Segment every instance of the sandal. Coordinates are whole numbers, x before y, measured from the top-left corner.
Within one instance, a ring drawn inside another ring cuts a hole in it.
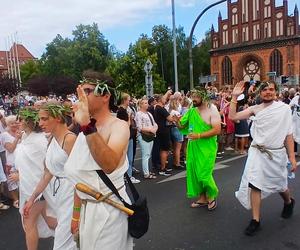
[[[13,203],[13,207],[17,208],[18,210],[19,208],[19,200],[15,200]]]
[[[156,176],[152,174],[147,174],[149,175],[144,175],[144,178],[147,179],[156,179],[157,177]]]
[[[6,210],[10,208],[10,206],[6,205],[1,202],[0,205],[0,210]]]
[[[215,199],[213,200],[209,202],[208,201],[207,207],[209,211],[212,211],[216,209],[217,205],[217,200]]]
[[[203,207],[208,205],[208,202],[202,202],[197,201],[193,202],[190,206],[192,208],[196,208]]]

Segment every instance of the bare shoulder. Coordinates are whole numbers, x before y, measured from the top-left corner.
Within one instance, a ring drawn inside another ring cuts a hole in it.
[[[67,153],[69,155],[76,140],[77,136],[73,133],[70,133],[66,135],[63,147],[64,149]]]
[[[115,144],[122,145],[122,143],[123,143],[127,144],[130,136],[130,132],[128,123],[126,121],[116,118],[111,121],[109,129],[110,133],[109,131],[108,143],[111,144]]]
[[[117,118],[113,118],[113,119],[110,126],[111,126],[112,129],[124,129],[128,130],[128,122],[125,121]]]
[[[246,109],[247,110],[251,113],[255,115],[264,108],[262,104],[258,104],[258,105],[251,106]]]
[[[65,143],[75,141],[77,137],[76,134],[75,134],[71,132],[68,134],[67,135],[65,138]]]
[[[128,137],[129,139],[129,126],[127,121],[121,120],[117,118],[113,118],[112,122],[110,124],[110,134],[117,134],[119,136],[123,136],[127,138]]]

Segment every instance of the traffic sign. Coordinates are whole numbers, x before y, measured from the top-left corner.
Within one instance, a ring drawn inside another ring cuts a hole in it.
[[[147,74],[149,74],[149,73],[151,70],[153,66],[152,62],[148,59],[147,60],[145,64],[144,69]]]

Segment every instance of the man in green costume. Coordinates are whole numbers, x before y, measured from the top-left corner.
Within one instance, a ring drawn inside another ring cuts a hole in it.
[[[191,96],[193,103],[193,107],[189,109],[185,115],[178,121],[178,126],[183,134],[186,134],[189,139],[187,149],[187,195],[189,198],[200,197],[190,205],[194,208],[197,207],[206,206],[210,211],[215,209],[217,205],[216,197],[218,196],[218,189],[213,178],[213,172],[217,151],[217,136],[221,131],[221,119],[217,108],[209,102],[210,99],[205,89],[196,89],[191,92]]]

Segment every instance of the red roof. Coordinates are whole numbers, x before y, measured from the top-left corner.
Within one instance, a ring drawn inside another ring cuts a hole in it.
[[[21,44],[15,44],[15,42],[9,51],[0,51],[0,72],[6,71],[8,70],[7,61],[7,57],[10,58],[9,52],[10,53],[12,58],[14,54],[16,58],[17,57],[16,53],[16,49],[17,49],[19,61],[20,64],[24,63],[29,60],[32,60],[37,59]]]
[[[35,59],[35,57],[21,44],[16,44],[14,43],[10,50],[12,54],[14,48],[16,52],[16,48],[18,52],[18,57],[23,59]]]

